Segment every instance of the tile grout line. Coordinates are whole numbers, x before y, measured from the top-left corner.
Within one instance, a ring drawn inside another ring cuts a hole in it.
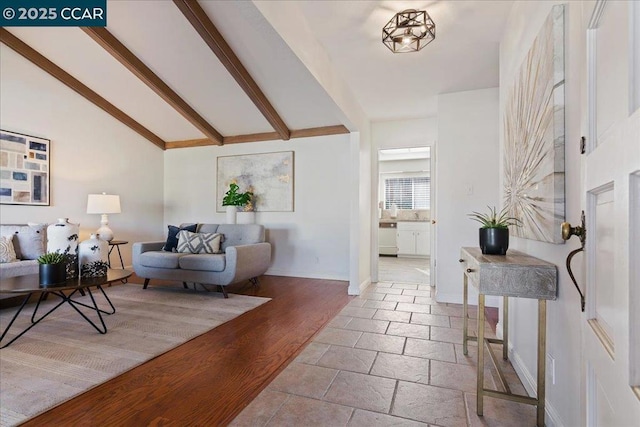
[[[264,426],[268,426],[268,425],[271,421],[284,405],[290,399],[293,394],[287,393],[287,398],[283,401],[269,418],[264,424]]]
[[[388,413],[389,415],[393,416],[393,411],[394,407],[400,380],[396,379],[395,381],[395,385],[394,390],[391,401]]]

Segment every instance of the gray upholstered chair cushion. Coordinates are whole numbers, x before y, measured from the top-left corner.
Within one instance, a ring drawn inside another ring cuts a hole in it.
[[[217,233],[220,233],[224,235],[224,239],[221,247],[224,252],[228,246],[234,246],[252,244],[264,242],[265,238],[264,233],[264,227],[257,224],[220,224],[217,229]]]
[[[17,259],[24,260],[34,260],[46,252],[46,224],[30,224],[28,225],[0,225],[0,234],[3,236],[14,235],[13,244]]]
[[[222,254],[193,254],[189,255],[186,255],[180,258],[179,261],[180,268],[189,270],[210,271],[220,272],[225,270],[226,264],[226,257]]]
[[[178,253],[162,251],[152,251],[148,252],[145,252],[140,255],[139,259],[140,265],[147,267],[151,267],[173,269],[179,268],[179,259],[186,255],[183,253]]]

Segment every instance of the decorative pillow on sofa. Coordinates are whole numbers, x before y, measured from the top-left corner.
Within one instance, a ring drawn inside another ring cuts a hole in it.
[[[219,233],[195,233],[183,230],[178,233],[178,240],[177,251],[181,253],[206,254],[214,254],[221,253],[220,246],[224,236]]]
[[[16,255],[13,244],[13,234],[8,236],[0,236],[0,263],[8,263],[17,261]]]
[[[166,242],[162,250],[170,252],[175,252],[178,244],[178,233],[182,230],[186,230],[191,232],[195,232],[197,228],[198,224],[191,224],[191,225],[180,227],[178,227],[171,225],[168,226],[168,234]]]
[[[46,230],[47,224],[41,224],[31,223],[27,225],[0,225],[0,234],[3,236],[13,235],[13,245],[17,259],[22,260],[34,260],[45,253],[46,245]]]

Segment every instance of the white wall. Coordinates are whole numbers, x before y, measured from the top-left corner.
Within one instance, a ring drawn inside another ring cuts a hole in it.
[[[470,219],[467,214],[473,211],[484,211],[489,206],[499,206],[499,198],[498,97],[498,88],[485,89],[440,95],[438,101],[438,138],[436,179],[438,191],[436,195],[437,223],[435,230],[437,242],[436,254],[437,266],[436,301],[441,302],[462,303],[462,272],[458,260],[461,246],[478,246],[478,224]],[[477,295],[470,286],[470,301],[477,301]],[[496,302],[488,298],[487,305],[492,305]]]
[[[225,214],[216,212],[216,196],[217,156],[264,153],[294,150],[294,212],[257,212],[257,222],[267,227],[267,240],[273,244],[272,265],[266,274],[344,280],[349,280],[350,208],[350,158],[349,154],[350,135],[343,135],[265,142],[237,144],[169,150],[165,151],[165,224],[176,224],[187,222],[225,223]]]
[[[353,190],[358,192],[358,205],[356,210],[352,206],[351,216],[351,227],[357,229],[357,267],[358,275],[357,282],[352,279],[349,288],[349,295],[359,295],[371,282],[371,253],[366,249],[371,247],[373,241],[377,242],[377,235],[374,241],[371,231],[372,224],[371,205],[376,202],[370,190],[372,181],[371,148],[371,132],[367,122],[365,130],[359,133],[359,139],[357,143],[357,165],[353,163],[356,182]],[[355,262],[351,262],[351,269],[356,270]],[[354,238],[350,242],[354,245]]]
[[[297,2],[276,2],[252,1],[253,4],[281,37],[328,94],[340,111],[339,121],[351,131],[351,141],[349,145],[350,166],[351,173],[349,177],[350,205],[350,274],[349,294],[354,295],[359,294],[370,282],[371,263],[368,253],[360,249],[371,246],[371,218],[367,215],[371,201],[370,184],[372,180],[370,158],[371,154],[371,132],[369,120],[341,76],[335,70],[328,54],[312,32]]]
[[[51,143],[51,206],[37,206],[0,205],[1,223],[54,222],[60,217],[68,217],[72,223],[80,223],[82,241],[100,226],[100,215],[86,215],[87,194],[103,192],[120,195],[122,213],[108,216],[117,239],[131,242],[155,239],[163,236],[163,151],[131,130],[85,99],[4,45],[0,45],[0,128],[49,139]],[[131,244],[121,247],[125,265],[131,265]]]
[[[586,65],[585,54],[586,49],[583,33],[583,2],[525,1],[514,4],[500,47],[500,118],[503,113],[507,90],[534,39],[553,6],[560,3],[565,3],[565,130],[565,190],[567,221],[574,223],[580,220],[580,157],[578,145],[581,136],[586,134],[586,129],[581,129],[582,109],[586,104],[581,87],[584,82]],[[582,424],[580,403],[582,394],[581,381],[585,381],[580,364],[580,318],[581,314],[579,297],[566,271],[565,260],[569,252],[579,246],[578,239],[573,239],[563,246],[518,238],[513,238],[509,246],[558,265],[559,292],[557,301],[550,301],[547,305],[547,353],[555,358],[556,384],[547,379],[546,385],[547,413],[552,417],[547,419],[549,425],[573,426]],[[524,383],[531,389],[536,374],[537,322],[537,304],[535,300],[517,299],[512,298],[510,302],[509,339],[513,350],[512,361],[520,373]],[[582,256],[574,257],[574,269],[579,283],[585,283],[582,274]],[[501,130],[500,159],[503,155],[503,142]]]

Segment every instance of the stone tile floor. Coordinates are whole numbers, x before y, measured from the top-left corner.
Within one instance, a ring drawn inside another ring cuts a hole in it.
[[[386,282],[401,281],[404,283],[429,283],[430,277],[430,258],[408,258],[389,256],[379,256],[378,261],[378,276],[379,282]]]
[[[389,282],[383,282],[371,285],[363,295],[354,298],[314,339],[296,359],[233,421],[232,426],[469,426],[535,426],[535,407],[486,397],[483,418],[475,414],[476,359],[477,347],[474,342],[469,344],[469,355],[464,356],[462,350],[462,305],[435,303],[429,285]],[[499,358],[512,392],[526,394],[510,363]],[[497,389],[497,375],[487,354],[485,387]],[[476,308],[469,307],[470,329],[475,327]],[[487,336],[495,336],[488,323],[485,327]],[[500,346],[493,350],[500,354]]]

